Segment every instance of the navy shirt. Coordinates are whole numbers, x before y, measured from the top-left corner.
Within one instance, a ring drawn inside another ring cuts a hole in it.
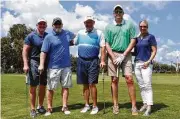
[[[71,32],[66,30],[62,30],[60,33],[56,33],[53,29],[52,33],[49,33],[45,38],[42,46],[41,51],[47,53],[48,57],[48,68],[51,69],[57,69],[71,66],[70,51],[69,52],[70,41],[76,36]]]
[[[39,60],[40,56],[41,49],[43,42],[43,41],[45,37],[48,33],[45,32],[43,36],[41,36],[36,32],[38,31],[34,31],[32,32],[25,38],[24,43],[25,44],[31,46],[31,50],[29,54],[29,58],[31,59],[35,59]]]
[[[144,61],[148,61],[151,55],[152,50],[151,47],[152,46],[157,46],[157,43],[155,37],[151,34],[149,34],[144,37],[143,38],[139,37],[135,38],[136,42],[135,48],[135,52],[136,56],[135,57],[135,61],[139,61],[138,60],[146,62]]]

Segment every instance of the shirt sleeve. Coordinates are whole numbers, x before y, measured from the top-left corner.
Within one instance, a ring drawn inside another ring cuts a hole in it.
[[[109,43],[110,44],[111,43],[110,39],[111,41],[110,36],[108,28],[109,26],[108,24],[105,28],[104,32],[104,36],[105,42]]]
[[[100,37],[100,45],[99,43],[100,47],[104,47],[105,45],[105,40],[103,32],[101,32]]]
[[[157,43],[155,37],[154,38],[153,34],[149,40],[150,45],[153,46],[157,46]]]
[[[30,40],[32,40],[31,35],[29,35],[25,38],[24,43],[25,44],[31,46],[32,45],[32,41]]]
[[[69,39],[68,38],[69,42],[73,40],[75,36],[76,35],[72,32],[68,31]]]
[[[44,40],[41,48],[41,52],[43,52],[48,53],[50,49],[50,42],[47,36],[46,36]]]
[[[131,21],[130,26],[130,39],[135,38],[137,36],[135,26]]]

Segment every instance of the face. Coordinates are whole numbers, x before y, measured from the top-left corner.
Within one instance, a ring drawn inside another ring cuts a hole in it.
[[[39,32],[45,32],[47,25],[47,23],[43,21],[42,21],[37,24],[37,28]]]
[[[94,27],[95,22],[92,20],[88,20],[84,22],[85,28],[86,26],[87,31],[91,31]]]
[[[60,32],[61,32],[63,24],[59,23],[55,23],[53,26],[54,31],[59,33]]]
[[[148,26],[145,22],[141,22],[139,26],[140,31],[142,34],[146,34],[148,31]]]
[[[118,22],[120,22],[123,18],[124,13],[123,10],[119,9],[116,9],[114,12],[115,21]]]

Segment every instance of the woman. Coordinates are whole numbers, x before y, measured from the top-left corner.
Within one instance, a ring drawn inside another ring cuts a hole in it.
[[[132,40],[129,46],[123,55],[126,56],[132,49],[135,45],[135,73],[138,84],[140,88],[142,100],[144,105],[141,107],[140,112],[141,112],[145,111],[144,116],[146,116],[150,115],[151,111],[151,107],[153,104],[153,100],[152,83],[151,85],[152,79],[152,61],[154,58],[156,54],[157,50],[157,44],[156,40],[154,36],[148,32],[148,22],[145,20],[144,20],[139,23],[139,25],[140,33],[138,37]]]

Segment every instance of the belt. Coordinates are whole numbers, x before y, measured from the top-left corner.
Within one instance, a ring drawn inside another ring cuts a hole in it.
[[[98,57],[90,57],[90,58],[78,57],[86,61],[91,61],[95,59],[98,59]]]
[[[119,51],[111,50],[114,52],[120,53],[124,53],[124,51]]]

